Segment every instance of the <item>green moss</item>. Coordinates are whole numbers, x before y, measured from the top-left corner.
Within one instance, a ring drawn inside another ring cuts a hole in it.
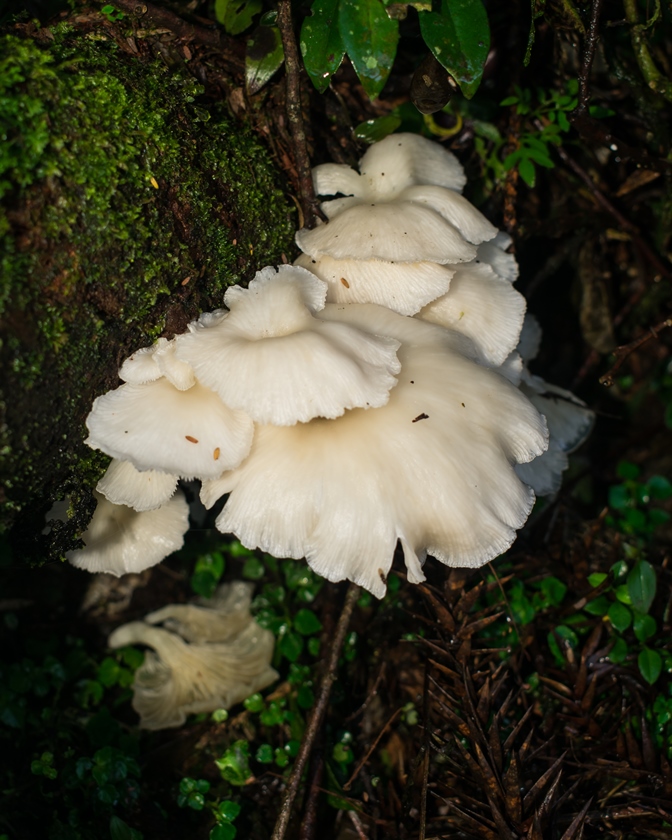
[[[144,63],[123,53],[113,42],[81,36],[61,25],[48,45],[10,35],[0,36],[0,239],[0,319],[6,419],[0,435],[5,493],[0,527],[14,527],[14,538],[31,557],[53,556],[55,550],[33,536],[50,501],[69,492],[84,500],[102,465],[84,445],[84,420],[94,397],[117,384],[116,374],[121,358],[160,335],[181,331],[198,312],[220,306],[225,287],[250,278],[258,267],[279,262],[292,247],[294,220],[281,183],[265,149],[245,127],[232,121],[220,104],[204,104],[201,86],[184,72],[173,72],[159,62]],[[67,534],[74,541],[91,505],[82,503]],[[59,554],[68,541],[59,539]]]

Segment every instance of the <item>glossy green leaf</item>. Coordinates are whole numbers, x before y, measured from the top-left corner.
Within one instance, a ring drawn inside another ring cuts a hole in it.
[[[619,664],[625,661],[629,651],[627,643],[624,639],[619,637],[614,644],[609,654],[610,661],[615,664]]]
[[[640,653],[638,657],[638,664],[640,672],[645,680],[651,685],[655,683],[660,675],[662,668],[662,659],[659,653],[652,649],[645,647]]]
[[[653,616],[636,614],[634,618],[633,627],[635,635],[640,642],[644,643],[654,636],[657,630],[657,624]]]
[[[520,159],[518,169],[522,179],[528,187],[533,188],[536,182],[536,171],[533,162],[527,157]]]
[[[232,821],[236,819],[240,813],[241,809],[240,804],[226,799],[225,801],[221,802],[217,808],[218,817],[228,821]]]
[[[648,482],[652,498],[663,500],[672,497],[672,483],[664,477],[659,475],[654,475]]]
[[[302,609],[296,612],[294,619],[294,627],[299,633],[306,636],[318,633],[322,628],[322,624],[315,614],[315,613],[307,609]]]
[[[284,61],[284,54],[279,29],[275,26],[258,26],[247,43],[245,62],[246,86],[249,94],[253,94],[261,90],[264,86],[277,71]]]
[[[245,785],[247,781],[252,775],[250,770],[248,757],[249,755],[249,745],[247,741],[242,740],[238,740],[226,751],[221,758],[216,760],[215,763],[220,770],[222,777],[232,785],[240,786]]]
[[[556,577],[549,577],[544,579],[540,583],[540,588],[551,605],[556,606],[561,604],[567,591],[567,586]]]
[[[236,827],[230,822],[226,821],[217,825],[210,831],[209,840],[232,840],[236,837],[237,831]]]
[[[616,469],[617,475],[624,480],[634,480],[638,478],[641,472],[639,467],[631,462],[623,460],[619,462]]]
[[[245,561],[242,571],[243,578],[250,580],[259,580],[265,575],[265,569],[263,564],[257,557],[248,557]]]
[[[339,0],[315,0],[311,8],[311,15],[305,19],[301,29],[300,40],[300,47],[306,70],[313,84],[320,93],[327,89],[331,77],[341,64],[345,51],[345,46],[339,30],[338,14]]]
[[[295,662],[302,652],[304,643],[302,637],[296,633],[290,631],[281,636],[278,642],[278,648],[283,655],[291,662]]]
[[[344,46],[366,93],[371,99],[375,99],[382,90],[389,75],[396,53],[399,36],[398,21],[390,19],[380,0],[342,0],[339,9],[339,29]]]
[[[575,632],[571,628],[566,625],[559,625],[549,633],[547,638],[550,650],[558,663],[564,664],[566,660],[564,653],[564,649],[568,647],[576,648],[578,644],[578,638]]]
[[[487,15],[481,0],[440,0],[437,11],[419,12],[420,27],[425,42],[437,59],[458,83],[464,96],[469,99],[474,95],[480,83],[490,44],[490,33]]]
[[[255,15],[261,11],[263,5],[262,0],[215,0],[215,16],[218,22],[222,24],[227,32],[232,35],[237,35],[249,28]]]
[[[644,614],[648,613],[656,593],[656,575],[654,569],[648,561],[644,560],[640,560],[627,576],[627,588],[634,608],[638,613]]]
[[[630,625],[632,621],[632,614],[628,607],[617,601],[612,603],[607,614],[612,625],[620,632],[624,632]]]
[[[631,495],[628,489],[625,485],[616,485],[609,488],[608,497],[609,506],[615,510],[624,510],[631,502]]]
[[[273,749],[271,745],[266,743],[259,746],[255,755],[256,760],[260,763],[264,764],[268,764],[272,763],[273,759]]]
[[[378,142],[394,132],[401,124],[401,118],[395,114],[390,114],[385,116],[363,122],[357,125],[354,130],[356,139],[367,144],[371,144]]]

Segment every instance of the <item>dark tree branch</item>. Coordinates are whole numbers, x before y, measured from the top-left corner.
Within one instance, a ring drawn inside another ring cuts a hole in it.
[[[360,595],[360,587],[351,583],[348,589],[343,608],[336,627],[325,672],[321,682],[317,700],[302,740],[284,795],[280,811],[271,840],[284,840],[294,804],[305,766],[325,717],[332,686],[337,678],[336,672],[339,658],[354,607]]]
[[[301,104],[300,72],[301,68],[291,14],[291,0],[279,0],[277,21],[281,36],[285,59],[286,81],[286,111],[292,138],[293,155],[299,181],[300,198],[304,227],[313,228],[319,218],[325,220],[315,195]]]
[[[593,0],[591,8],[591,16],[588,29],[585,38],[581,66],[578,76],[579,87],[578,104],[572,115],[573,120],[588,114],[590,95],[589,80],[596,49],[599,38],[599,22],[603,0]]]
[[[600,378],[600,383],[610,388],[614,383],[614,375],[630,355],[641,346],[652,338],[658,338],[658,334],[664,329],[672,327],[672,318],[669,318],[654,326],[649,328],[649,331],[626,345],[619,346],[614,352],[616,359],[609,371]]]

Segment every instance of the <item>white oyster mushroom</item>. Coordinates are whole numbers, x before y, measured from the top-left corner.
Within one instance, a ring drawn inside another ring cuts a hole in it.
[[[471,263],[463,266],[457,266],[447,294],[433,301],[420,310],[416,317],[457,331],[471,338],[486,364],[500,366],[515,349],[518,343],[526,308],[525,298],[508,282],[497,275],[487,263]]]
[[[145,511],[154,510],[165,504],[173,495],[177,487],[178,476],[153,470],[139,471],[130,462],[113,459],[105,474],[97,484],[96,490],[104,496],[109,501],[116,505],[125,505],[137,511]]]
[[[195,377],[192,369],[184,362],[175,357],[175,349],[176,341],[160,338],[152,346],[138,350],[125,360],[119,372],[119,377],[124,381],[129,383],[140,384],[156,380],[163,376],[178,390],[187,390],[195,384]]]
[[[227,405],[246,411],[256,422],[284,425],[306,422],[317,416],[333,418],[352,408],[379,407],[387,402],[400,365],[395,355],[399,342],[344,324],[331,323],[320,318],[327,291],[326,284],[307,270],[296,266],[282,266],[278,269],[266,268],[256,274],[248,288],[230,287],[224,299],[231,312],[211,327],[205,326],[178,338],[177,354],[192,366],[199,380],[213,390]]]
[[[414,263],[394,263],[378,260],[337,259],[323,255],[315,259],[303,253],[295,260],[295,265],[306,268],[328,284],[327,301],[335,303],[373,303],[385,306],[402,315],[413,315],[426,304],[447,293],[454,273],[449,267],[426,261]]]
[[[219,708],[227,709],[277,680],[277,672],[270,666],[274,645],[273,633],[259,627],[250,617],[246,627],[226,642],[198,644],[190,644],[175,633],[140,622],[133,622],[116,629],[108,641],[109,647],[116,648],[133,644],[142,644],[154,649],[146,654],[144,662],[136,672],[133,687],[133,707],[140,716],[140,727],[153,730],[176,727],[183,724],[188,714],[214,711]]]
[[[178,390],[164,377],[143,384],[127,383],[97,398],[86,421],[89,432],[87,444],[119,460],[130,461],[137,470],[154,470],[183,477],[216,478],[224,471],[238,465],[248,453],[253,433],[253,422],[247,414],[230,408],[213,392],[198,382],[186,390]]]
[[[401,541],[410,582],[423,581],[422,565],[428,552],[449,566],[479,566],[509,548],[535,501],[533,492],[517,478],[512,465],[533,459],[546,448],[547,433],[543,418],[516,388],[496,373],[473,362],[464,352],[477,356],[469,341],[457,333],[371,305],[327,305],[321,314],[323,318],[352,325],[400,340],[401,374],[386,406],[366,411],[354,410],[335,420],[316,419],[306,424],[283,428],[266,425],[257,430],[250,455],[237,469],[202,487],[202,501],[209,507],[226,492],[231,494],[216,523],[221,532],[234,532],[246,547],[258,547],[278,557],[306,558],[313,570],[331,581],[350,579],[382,598],[397,542]]]
[[[476,260],[487,264],[503,279],[513,283],[518,278],[519,272],[518,264],[514,256],[506,250],[512,245],[512,238],[503,231],[499,231],[493,239],[478,246]]]
[[[156,510],[138,512],[124,505],[115,505],[98,493],[94,493],[98,503],[88,528],[82,536],[85,545],[83,549],[67,552],[66,557],[71,564],[92,573],[107,573],[118,577],[130,573],[138,573],[160,562],[170,554],[182,547],[184,534],[188,528],[189,508],[183,494],[179,491],[165,504]]]

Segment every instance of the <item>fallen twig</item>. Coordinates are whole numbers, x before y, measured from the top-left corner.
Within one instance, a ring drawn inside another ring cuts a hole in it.
[[[609,371],[600,378],[599,382],[607,387],[611,387],[614,383],[614,375],[628,357],[637,349],[652,338],[658,338],[659,332],[666,328],[672,327],[672,318],[668,318],[655,326],[648,329],[650,330],[628,344],[617,347],[614,351],[616,359]]]
[[[291,815],[294,801],[296,797],[306,763],[325,716],[332,686],[337,678],[336,673],[338,660],[346,635],[353,610],[360,594],[360,586],[350,583],[342,611],[337,624],[325,672],[322,678],[316,702],[301,743],[284,795],[279,815],[270,840],[284,840]]]

